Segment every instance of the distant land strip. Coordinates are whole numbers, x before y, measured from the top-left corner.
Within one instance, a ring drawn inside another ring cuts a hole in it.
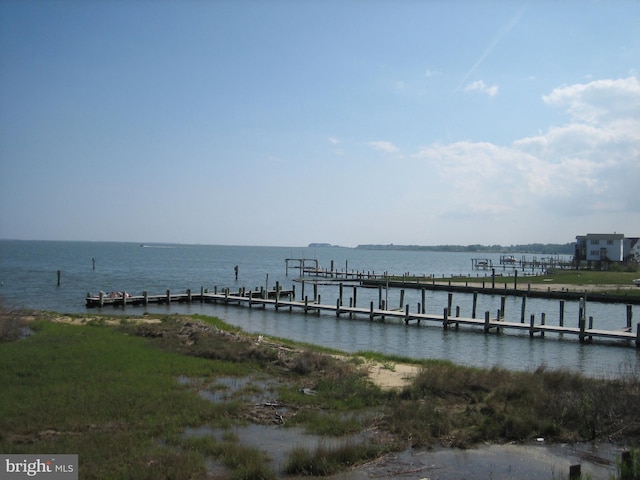
[[[362,244],[354,248],[368,250],[399,250],[422,251],[453,252],[501,253],[510,254],[521,253],[548,255],[573,255],[575,252],[575,242],[563,244],[545,244],[537,243],[505,246],[499,245],[482,245],[478,244],[465,246],[461,245],[437,245],[433,246],[411,245],[384,244]],[[308,247],[333,247],[338,246],[325,243],[311,243]]]

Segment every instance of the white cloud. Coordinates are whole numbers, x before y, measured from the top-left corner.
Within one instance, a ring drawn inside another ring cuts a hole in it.
[[[340,140],[335,137],[329,137],[328,140],[331,144],[336,145],[340,143]]]
[[[371,146],[377,150],[382,151],[388,153],[396,153],[400,149],[390,142],[386,141],[372,141],[367,143],[367,145]]]
[[[566,108],[574,121],[592,124],[602,124],[614,122],[618,125],[621,120],[637,119],[640,115],[640,83],[634,76],[626,79],[601,80],[590,82],[586,84],[578,84],[554,89],[550,94],[542,97],[545,103]]]
[[[498,94],[498,85],[487,86],[482,80],[477,80],[467,85],[464,89],[465,92],[477,91],[488,95],[492,97]]]
[[[544,98],[545,103],[564,107],[571,118],[571,122],[560,126],[554,126],[535,136],[520,139],[505,147],[489,143],[459,142],[451,144],[434,144],[423,148],[412,157],[420,163],[414,168],[423,168],[422,175],[434,175],[433,185],[444,185],[447,201],[438,206],[441,215],[499,218],[506,222],[535,218],[526,213],[543,213],[543,218],[561,216],[565,218],[605,215],[615,218],[627,217],[630,224],[636,224],[640,214],[637,191],[640,180],[640,85],[636,77],[622,80],[603,80],[555,89]],[[636,230],[628,234],[639,234],[638,225],[628,225]]]

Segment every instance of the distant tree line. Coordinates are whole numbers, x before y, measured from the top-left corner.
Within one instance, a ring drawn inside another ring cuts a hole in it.
[[[548,244],[536,243],[505,246],[501,245],[483,245],[477,244],[464,246],[462,245],[436,245],[432,246],[410,245],[402,245],[388,244],[384,245],[374,244],[365,244],[359,245],[355,248],[361,249],[374,250],[401,250],[424,251],[453,252],[503,253],[505,254],[524,253],[546,255],[573,255],[575,252],[575,242],[563,244]]]

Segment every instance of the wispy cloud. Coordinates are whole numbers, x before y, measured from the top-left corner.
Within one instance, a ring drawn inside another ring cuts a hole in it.
[[[473,73],[492,52],[502,39],[506,35],[512,30],[524,13],[524,8],[521,8],[514,16],[494,37],[489,45],[480,57],[471,68],[464,76],[453,93],[459,91],[466,82],[467,80]]]
[[[400,149],[390,142],[386,141],[372,141],[367,143],[367,145],[371,146],[377,150],[382,151],[386,153],[396,153]]]
[[[467,85],[464,89],[465,92],[477,91],[488,95],[492,97],[498,94],[498,86],[496,85],[489,86],[485,84],[483,80],[477,80]]]
[[[640,213],[636,192],[640,177],[640,117],[636,114],[640,109],[640,82],[635,78],[611,80],[603,80],[557,88],[543,98],[546,105],[563,107],[571,117],[571,121],[565,125],[551,127],[538,135],[522,138],[506,146],[483,142],[460,142],[428,145],[413,156],[420,161],[420,165],[414,165],[416,178],[427,178],[427,174],[435,177],[433,185],[446,184],[452,190],[445,215],[499,215],[505,220],[522,212],[549,211],[570,221],[588,216],[603,215],[620,220],[637,218]],[[476,208],[477,198],[483,198],[482,208]]]
[[[335,145],[340,144],[340,140],[338,138],[334,137],[329,137],[328,140],[331,144]]]

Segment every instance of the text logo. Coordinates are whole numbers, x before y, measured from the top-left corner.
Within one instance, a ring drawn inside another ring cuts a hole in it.
[[[13,455],[0,454],[0,478],[9,480],[26,479],[67,480],[78,480],[78,455],[63,454],[59,455],[29,455],[11,454]]]

